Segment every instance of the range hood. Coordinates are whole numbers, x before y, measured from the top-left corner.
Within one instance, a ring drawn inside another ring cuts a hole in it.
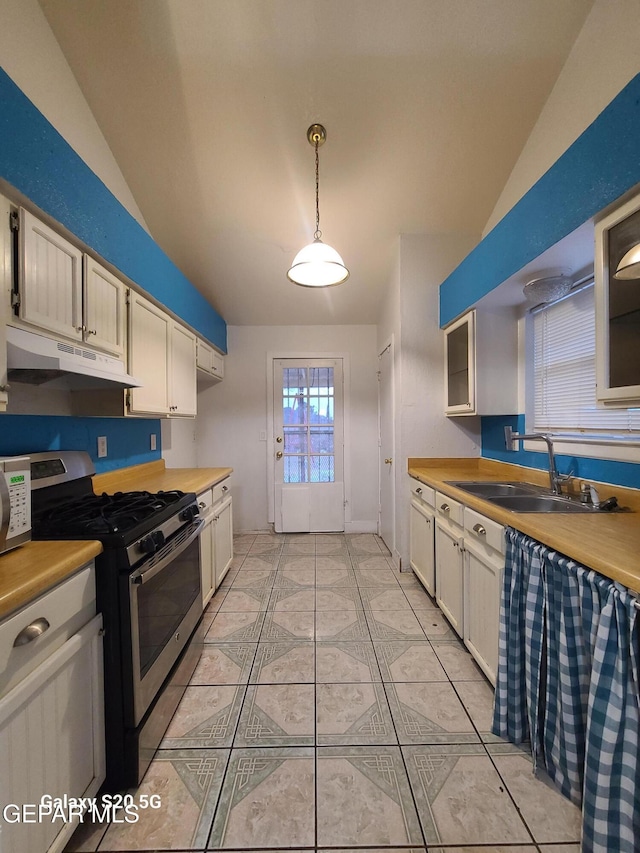
[[[139,387],[143,384],[126,372],[123,362],[116,358],[69,342],[59,340],[11,326],[6,326],[8,380],[39,386],[45,383],[52,388],[86,389],[118,386],[122,388]]]

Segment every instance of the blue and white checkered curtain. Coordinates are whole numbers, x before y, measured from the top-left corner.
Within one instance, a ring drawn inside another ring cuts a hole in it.
[[[560,790],[583,809],[582,853],[636,853],[640,848],[640,753],[639,620],[633,597],[625,588],[551,550],[515,530],[506,529],[506,562],[502,596],[498,670],[494,711],[493,732],[518,744],[530,739],[534,768],[541,763]]]

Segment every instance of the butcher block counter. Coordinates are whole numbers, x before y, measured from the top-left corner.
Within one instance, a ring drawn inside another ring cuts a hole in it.
[[[181,468],[167,469],[163,459],[96,475],[92,479],[94,492],[98,494],[122,491],[147,491],[151,492],[179,490],[198,494],[215,485],[232,474],[233,468]]]
[[[582,564],[640,593],[640,490],[596,483],[601,501],[613,495],[617,496],[619,505],[632,511],[626,512],[600,512],[560,514],[552,513],[520,513],[509,511],[451,485],[446,481],[490,481],[525,482],[548,487],[549,481],[547,472],[484,459],[409,458],[408,463],[409,475],[504,525],[511,526]],[[579,488],[580,478],[571,481],[573,489]]]
[[[0,620],[17,610],[69,577],[102,552],[102,544],[96,541],[40,541],[27,543],[0,556]]]

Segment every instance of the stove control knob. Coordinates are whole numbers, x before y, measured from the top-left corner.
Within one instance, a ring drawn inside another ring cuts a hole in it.
[[[165,540],[164,535],[161,531],[153,531],[152,533],[142,539],[139,544],[139,547],[142,552],[149,555],[156,553],[164,544]]]
[[[179,517],[181,521],[190,522],[198,515],[198,509],[196,505],[191,504],[181,511]]]

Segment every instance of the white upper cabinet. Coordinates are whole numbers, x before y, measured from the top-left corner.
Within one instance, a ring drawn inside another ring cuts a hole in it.
[[[19,319],[25,323],[58,336],[85,343],[92,348],[107,352],[119,358],[124,358],[126,323],[125,285],[107,269],[87,255],[24,209],[20,209],[20,265],[18,311]]]
[[[196,336],[189,330],[174,320],[160,308],[135,291],[131,291],[129,310],[129,368],[133,375],[143,383],[143,387],[130,389],[128,410],[130,414],[142,415],[195,416],[197,407],[196,382]]]
[[[85,338],[87,342],[96,347],[120,357],[124,356],[125,351],[126,313],[126,288],[124,284],[94,259],[84,254],[84,264],[83,301],[85,313]]]
[[[172,322],[171,318],[155,305],[135,291],[131,291],[129,309],[129,371],[145,385],[129,390],[129,411],[133,414],[169,414],[171,404],[169,392],[170,370],[169,360]]]
[[[640,196],[636,196],[595,224],[596,368],[597,400],[605,405],[626,408],[638,405],[640,401],[640,359],[638,355],[640,348],[640,272],[635,278],[615,279],[614,275],[623,257],[632,249],[640,244]]]
[[[513,414],[517,412],[517,321],[514,313],[508,310],[491,311],[484,309],[473,309],[444,329],[444,366],[445,414],[451,416],[497,414]]]
[[[224,377],[224,357],[211,347],[211,346],[200,339],[197,339],[197,358],[198,378],[215,382],[221,381]]]
[[[196,336],[184,326],[172,321],[171,332],[171,349],[170,358],[171,370],[170,393],[171,398],[170,413],[185,416],[195,416],[197,407],[196,366]]]
[[[82,303],[82,252],[50,228],[42,223],[27,211],[21,208],[19,232],[20,238],[20,274],[19,317],[23,322],[74,340],[83,341]]]

